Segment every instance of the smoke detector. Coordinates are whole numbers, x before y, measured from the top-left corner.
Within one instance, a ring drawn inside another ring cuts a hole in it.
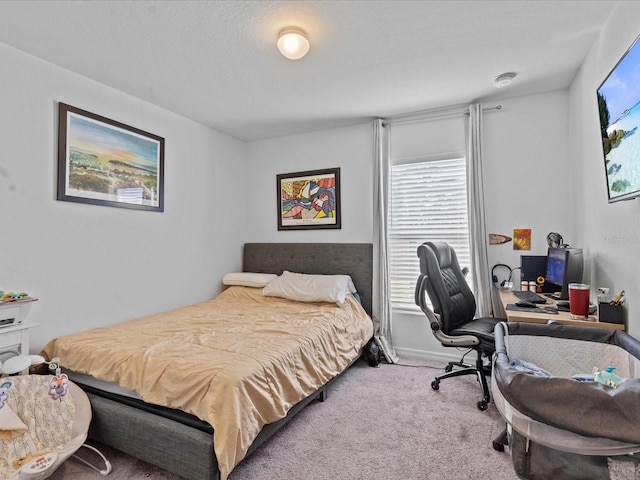
[[[507,86],[511,84],[516,75],[516,74],[512,72],[508,72],[499,75],[494,78],[494,87],[498,88],[502,88]]]

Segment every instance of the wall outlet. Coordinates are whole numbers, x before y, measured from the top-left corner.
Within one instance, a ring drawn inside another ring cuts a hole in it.
[[[602,302],[606,301],[606,295],[609,293],[610,289],[606,287],[598,287],[597,289],[598,293],[597,296],[598,302]]]

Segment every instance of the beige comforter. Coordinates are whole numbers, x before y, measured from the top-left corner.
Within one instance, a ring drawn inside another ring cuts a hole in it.
[[[145,401],[186,411],[210,423],[214,429],[214,448],[223,480],[245,455],[248,448],[263,426],[284,417],[291,406],[315,391],[347,366],[373,334],[372,321],[358,302],[350,295],[343,306],[327,303],[301,303],[274,297],[263,297],[261,289],[235,286],[229,288],[213,300],[103,328],[99,328],[54,339],[44,347],[43,354],[48,358],[59,357],[63,367],[104,380],[118,382],[121,387],[135,391]]]

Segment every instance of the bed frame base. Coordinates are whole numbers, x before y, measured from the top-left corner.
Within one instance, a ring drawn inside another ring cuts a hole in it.
[[[157,466],[186,479],[220,480],[217,461],[213,452],[213,438],[211,434],[121,403],[94,394],[88,393],[92,408],[93,417],[89,433],[89,438]],[[118,418],[118,422],[113,422],[113,418]],[[170,456],[165,452],[173,452]],[[146,439],[145,443],[139,440]]]
[[[188,480],[220,480],[220,474],[213,448],[213,438],[212,434],[171,419],[163,417],[94,393],[86,392],[90,400],[93,414],[89,434],[89,438],[139,459],[157,466]],[[327,387],[338,377],[334,377],[331,381],[292,407],[285,418],[265,426],[248,449],[247,457],[287,423],[300,411],[314,400],[325,401],[327,397]],[[119,422],[113,422],[113,418],[118,418]],[[143,443],[139,439],[147,439]],[[171,456],[165,453],[172,452]]]

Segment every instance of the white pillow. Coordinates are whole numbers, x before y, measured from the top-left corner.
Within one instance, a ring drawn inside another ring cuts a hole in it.
[[[284,271],[283,274],[272,281],[263,289],[263,295],[280,297],[303,302],[334,302],[340,305],[344,303],[347,294],[357,292],[350,275],[314,275],[295,273]]]
[[[229,273],[223,277],[223,284],[228,285],[236,285],[252,287],[263,287],[273,280],[277,278],[277,275],[264,273],[240,272]]]

